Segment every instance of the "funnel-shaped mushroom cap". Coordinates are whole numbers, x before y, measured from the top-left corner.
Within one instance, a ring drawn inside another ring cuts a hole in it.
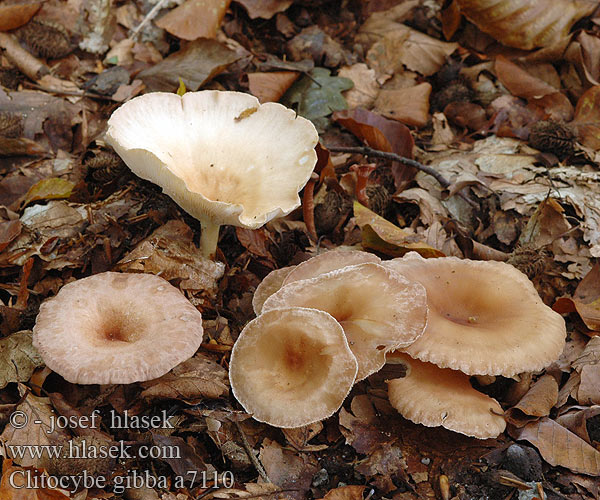
[[[276,269],[272,271],[260,282],[255,291],[252,302],[254,312],[257,316],[261,313],[264,302],[273,294],[280,289],[283,284],[283,282],[289,273],[293,270],[295,266],[289,266],[280,269]]]
[[[385,363],[385,353],[400,347],[408,346],[422,334],[427,320],[426,292],[419,283],[412,282],[400,275],[378,264],[368,263],[359,265],[346,267],[308,279],[294,282],[284,286],[264,303],[263,311],[286,307],[308,307],[328,312],[342,325],[352,351],[357,359],[359,368],[357,380],[361,380],[380,369]]]
[[[124,384],[158,378],[180,363],[194,355],[202,341],[203,333],[201,313],[174,287],[163,279],[153,275],[143,274],[105,272],[70,283],[61,288],[57,295],[42,304],[33,329],[33,344],[38,350],[47,366],[70,382],[85,384]]]
[[[400,361],[408,367],[406,377],[388,381],[388,392],[390,403],[404,417],[414,422],[430,427],[440,426],[453,431],[481,439],[496,437],[504,431],[506,423],[502,415],[503,411],[497,401],[475,390],[471,385],[467,375],[459,371],[440,368],[436,365],[415,360],[405,354],[393,353],[396,362]]]
[[[316,162],[315,146],[319,136],[311,122],[297,115],[294,111],[276,103],[260,104],[255,97],[244,93],[212,91],[187,92],[183,96],[167,93],[151,93],[132,99],[115,111],[109,120],[106,139],[135,174],[158,185],[186,211],[201,221],[209,220],[216,225],[225,224],[256,228],[274,218],[288,213],[301,204],[298,193],[308,180]]]
[[[474,261],[452,257],[424,259],[416,254],[390,261],[383,264],[426,287],[429,306],[429,320],[424,335],[405,350],[411,357],[474,375],[501,375],[509,377],[521,372],[540,370],[559,357],[565,345],[566,330],[563,318],[543,303],[533,285],[525,275],[509,264],[493,261]]]
[[[357,265],[367,263],[379,263],[382,261],[377,256],[363,251],[351,250],[331,250],[315,256],[297,265],[287,276],[283,282],[283,286],[295,281],[313,278],[322,274],[353,265]]]
[[[275,270],[268,274],[258,286],[253,297],[253,308],[256,315],[260,314],[263,305],[267,298],[280,289],[284,285],[296,281],[312,278],[331,271],[352,265],[356,265],[369,262],[380,263],[381,259],[374,255],[366,252],[351,250],[331,250],[313,257],[295,266],[290,266]]]
[[[357,371],[357,363],[349,348],[342,329],[338,322],[327,313],[312,309],[288,308],[269,311],[248,323],[242,331],[232,350],[229,374],[233,393],[242,406],[257,420],[278,427],[289,428],[300,427],[327,418],[337,411],[353,385]]]

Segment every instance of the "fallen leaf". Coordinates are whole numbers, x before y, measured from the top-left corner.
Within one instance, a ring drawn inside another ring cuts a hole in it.
[[[76,184],[68,180],[60,178],[47,178],[39,181],[30,188],[23,201],[23,206],[26,206],[34,201],[52,199],[60,199],[69,198]]]
[[[285,11],[293,2],[293,0],[236,0],[236,2],[242,5],[246,10],[251,19],[261,18],[266,19],[271,19],[276,14]]]
[[[442,252],[426,244],[419,235],[409,230],[402,229],[376,214],[359,203],[355,201],[354,206],[354,214],[357,225],[362,229],[362,243],[363,247],[379,252],[391,257],[399,257],[411,251],[415,251],[425,258],[445,256]]]
[[[350,79],[354,84],[353,88],[344,92],[343,94],[348,104],[348,109],[362,108],[371,109],[379,92],[379,86],[376,80],[376,76],[375,71],[371,69],[364,63],[359,63],[351,66],[343,66],[338,72],[338,76]]]
[[[531,421],[536,420],[540,417],[545,417],[549,415],[551,410],[557,402],[558,398],[558,385],[555,378],[550,375],[544,375],[535,383],[517,404],[506,412],[505,416],[508,422],[518,427],[522,427]]]
[[[330,68],[337,68],[341,63],[350,64],[353,58],[351,54],[337,41],[332,38],[317,25],[313,25],[305,28],[287,43],[286,50],[289,57],[292,61],[301,61],[306,59],[313,60],[317,66],[324,66]]]
[[[210,39],[200,39],[191,43],[184,48],[172,54],[157,64],[139,73],[137,77],[145,83],[149,91],[175,91],[179,85],[179,77],[183,81],[189,91],[196,91],[204,84],[240,58],[236,53],[217,41]]]
[[[356,467],[357,471],[367,477],[371,477],[375,485],[384,493],[388,493],[396,489],[393,479],[402,475],[407,466],[401,449],[398,445],[385,443],[381,448],[376,450],[372,453]]]
[[[553,309],[562,314],[573,312],[577,312],[588,328],[594,331],[600,331],[600,264],[596,263],[590,271],[579,284],[574,293],[572,298],[564,297],[558,298],[553,307]]]
[[[320,500],[363,500],[363,493],[367,486],[352,485],[347,486],[342,486],[331,490]]]
[[[23,2],[13,3],[5,2],[0,5],[0,31],[6,31],[14,29],[24,25],[35,15],[42,5],[42,2],[32,1],[21,1]]]
[[[27,330],[23,330],[15,333],[7,337],[0,339],[0,388],[4,388],[8,383],[15,382],[24,382],[28,381],[35,369],[43,365],[44,363],[36,349],[31,345],[31,331]]]
[[[265,229],[261,228],[253,230],[251,229],[236,227],[235,231],[239,242],[251,253],[258,256],[272,259],[272,257],[268,247],[270,241],[269,234]]]
[[[157,446],[164,450],[176,450],[176,453],[166,453],[159,458],[169,464],[177,477],[182,477],[186,485],[190,485],[195,478],[197,482],[202,482],[201,478],[205,476],[207,471],[212,471],[215,469],[206,464],[198,454],[196,450],[180,437],[174,436],[165,436],[156,431],[151,431],[152,439]]]
[[[306,76],[294,83],[282,98],[282,102],[289,107],[296,107],[299,115],[318,123],[321,119],[330,115],[335,111],[345,110],[348,104],[340,92],[350,89],[353,85],[352,81],[346,78],[330,76],[330,70],[324,68],[316,67]]]
[[[141,383],[144,388],[140,396],[147,399],[170,399],[186,401],[190,404],[206,399],[216,399],[228,393],[228,378],[227,371],[209,358],[198,355],[178,365],[165,375],[157,379]]]
[[[281,71],[277,72],[257,72],[248,74],[249,87],[250,93],[257,97],[261,103],[268,102],[277,102],[285,93],[289,88],[298,78],[301,73],[289,71]]]
[[[422,127],[426,125],[429,117],[429,98],[432,88],[429,83],[422,83],[417,86],[395,90],[381,90],[375,102],[375,111],[381,113],[384,117],[396,120],[408,125],[412,125],[418,127]]]
[[[219,28],[231,0],[186,0],[186,1],[163,16],[155,22],[157,26],[182,39],[191,41],[200,38],[214,38]]]
[[[18,426],[7,425],[0,436],[0,442],[2,442],[6,458],[12,458],[15,462],[24,467],[28,466],[43,467],[44,461],[48,459],[48,448],[41,448],[45,445],[53,445],[70,439],[68,433],[63,429],[59,429],[54,425],[57,416],[49,403],[49,399],[37,397],[28,392],[27,388],[19,383],[19,392],[24,398],[14,411],[20,412],[17,420]],[[16,456],[19,446],[23,456]],[[32,451],[28,446],[41,449]]]
[[[51,489],[44,487],[31,488],[27,485],[33,483],[44,484],[43,480],[48,480],[48,476],[45,471],[29,467],[23,468],[13,465],[13,461],[9,459],[4,459],[2,465],[2,477],[0,483],[0,497],[3,500],[68,500],[72,497],[64,490]],[[39,476],[45,476],[43,479]]]
[[[580,404],[600,404],[600,336],[596,336],[591,339],[578,359],[573,362],[572,366],[580,375],[580,382],[577,394],[577,399]]]
[[[558,423],[583,439],[588,443],[593,444],[589,434],[587,426],[587,421],[600,415],[600,405],[595,405],[590,407],[580,406],[575,406],[568,408],[566,412],[562,413],[556,419],[557,423]]]
[[[22,227],[20,221],[17,219],[1,222],[0,223],[0,252],[6,248],[10,242],[16,238],[21,232]]]
[[[29,139],[21,137],[22,138],[14,138],[0,137],[0,157],[21,156],[21,155],[28,156],[36,156],[45,154],[48,152],[35,142]]]
[[[598,5],[594,2],[588,2],[584,0],[554,0],[551,5],[534,0],[456,0],[462,13],[480,29],[502,43],[509,46],[527,50],[539,47],[546,47],[555,43],[567,36],[572,26],[580,19],[592,13]]]
[[[577,104],[575,111],[575,115],[572,124],[577,129],[579,140],[586,146],[596,150],[600,149],[600,86],[594,86],[589,89],[582,95]]]
[[[538,449],[543,459],[551,465],[564,467],[574,472],[595,476],[600,476],[600,452],[576,435],[549,418],[543,418],[539,421],[533,422],[510,434],[516,439],[528,441]]]
[[[565,234],[571,229],[571,225],[566,218],[564,209],[556,199],[552,198],[547,198],[540,203],[533,214],[529,219],[526,226],[519,237],[519,243],[523,246],[527,246],[533,249],[540,249],[552,243],[558,238]]]

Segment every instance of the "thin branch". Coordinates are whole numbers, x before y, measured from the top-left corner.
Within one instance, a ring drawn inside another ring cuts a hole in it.
[[[263,466],[258,459],[254,453],[242,428],[239,422],[235,421],[234,423],[241,437],[243,446],[248,456],[258,473],[262,480],[267,483],[272,483],[268,476]]]
[[[367,156],[378,157],[400,162],[412,167],[434,177],[438,181],[441,186],[445,188],[449,187],[451,183],[442,175],[434,169],[419,162],[399,155],[394,153],[377,150],[367,146],[349,147],[326,146],[330,152],[334,152],[360,154]]]

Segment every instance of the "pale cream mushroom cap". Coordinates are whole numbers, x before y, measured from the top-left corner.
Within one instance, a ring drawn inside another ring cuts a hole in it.
[[[405,354],[394,353],[389,356],[395,358],[394,362],[400,362],[408,367],[406,377],[388,381],[388,394],[391,405],[404,417],[414,422],[430,427],[441,426],[452,431],[481,439],[496,437],[504,431],[506,426],[502,408],[496,400],[474,389],[470,384],[469,376],[459,371],[440,368],[433,364],[416,360]]]
[[[174,287],[160,277],[144,274],[105,272],[72,282],[62,287],[56,296],[42,303],[33,331],[33,343],[48,367],[70,382],[84,384],[125,384],[158,378],[180,363],[192,357],[203,341],[202,314]]]
[[[231,353],[229,374],[233,394],[243,407],[257,420],[277,427],[288,428],[300,427],[327,418],[337,411],[354,384],[358,364],[349,348],[341,326],[333,317],[323,311],[301,308],[288,308],[268,311],[248,323],[242,331]]]
[[[257,229],[271,219],[287,214],[300,205],[298,193],[309,179],[316,161],[315,146],[318,140],[318,133],[310,121],[296,115],[294,111],[276,103],[261,104],[255,97],[245,93],[208,90],[180,95],[160,92],[146,94],[130,100],[115,111],[109,120],[106,139],[135,174],[158,185],[188,213],[202,221],[210,220],[213,225],[227,224]]]
[[[284,280],[287,276],[294,268],[296,266],[289,266],[282,268],[273,270],[260,282],[255,291],[252,300],[253,310],[257,316],[261,313],[264,302],[273,294],[281,288]]]
[[[335,249],[315,256],[295,266],[290,266],[275,270],[268,274],[258,286],[253,297],[253,308],[256,315],[260,314],[263,305],[267,298],[276,292],[284,285],[292,282],[315,277],[321,274],[345,267],[369,262],[380,263],[381,259],[374,255],[366,252],[353,250],[341,250]]]
[[[429,318],[425,333],[413,344],[404,350],[412,357],[433,363],[443,368],[451,368],[472,375],[502,375],[508,377],[526,371],[538,371],[558,358],[565,346],[566,330],[563,318],[543,303],[532,283],[525,275],[509,264],[495,261],[474,261],[452,257],[425,259],[412,252],[406,257],[385,262],[384,265],[421,284],[426,288],[429,306]]]
[[[262,312],[285,307],[308,307],[328,312],[342,325],[352,351],[357,359],[359,368],[357,380],[361,380],[382,368],[385,363],[385,353],[398,348],[410,345],[422,334],[427,321],[427,301],[425,289],[419,283],[410,281],[398,274],[378,264],[368,263],[341,268],[312,278],[294,282],[284,286],[265,301]]]
[[[345,267],[355,265],[366,263],[380,263],[381,259],[375,255],[367,252],[354,250],[340,250],[336,249],[325,252],[315,256],[297,265],[287,276],[283,282],[283,286],[295,281],[313,278],[319,275]]]

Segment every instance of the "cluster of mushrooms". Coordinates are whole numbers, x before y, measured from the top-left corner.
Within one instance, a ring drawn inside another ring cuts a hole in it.
[[[564,347],[566,332],[563,318],[543,303],[529,279],[510,264],[492,261],[474,261],[452,257],[425,259],[415,252],[389,261],[382,261],[376,256],[362,251],[332,250],[293,267],[272,271],[255,291],[253,304],[257,317],[243,329],[233,349],[230,365],[230,379],[233,393],[245,409],[256,419],[283,428],[299,427],[328,417],[338,410],[354,384],[381,369],[386,363],[403,363],[407,369],[406,377],[388,381],[389,401],[405,418],[429,426],[439,426],[481,439],[499,436],[505,429],[503,411],[497,401],[472,388],[469,377],[475,375],[497,375],[513,377],[523,372],[540,370],[558,358]]]

